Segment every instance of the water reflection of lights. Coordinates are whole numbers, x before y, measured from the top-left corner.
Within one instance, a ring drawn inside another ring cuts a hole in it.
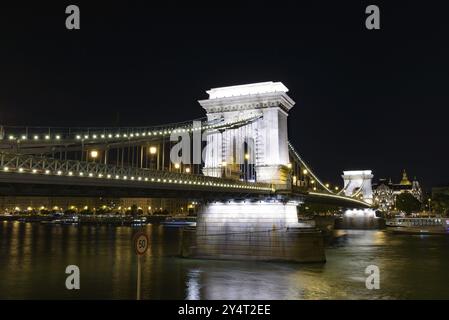
[[[200,298],[200,287],[199,280],[201,273],[201,271],[197,269],[193,269],[188,272],[187,277],[187,294],[186,299],[189,300],[199,300]]]
[[[386,243],[386,236],[385,232],[381,231],[377,231],[375,232],[374,233],[374,238],[373,236],[374,244],[377,245],[385,245]]]
[[[197,281],[200,280],[200,288],[196,292],[200,295],[198,298],[210,300],[236,300],[243,299],[247,300],[294,299],[301,299],[301,290],[297,290],[301,285],[294,281],[297,266],[290,266],[267,263],[227,262],[215,262],[203,266],[202,275]]]

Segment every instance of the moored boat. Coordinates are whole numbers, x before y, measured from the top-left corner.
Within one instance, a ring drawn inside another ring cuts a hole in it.
[[[449,218],[432,218],[395,218],[387,220],[386,225],[389,232],[401,234],[417,234],[442,235],[446,234],[449,235]]]

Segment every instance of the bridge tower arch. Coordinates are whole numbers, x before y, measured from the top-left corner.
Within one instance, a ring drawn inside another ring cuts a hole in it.
[[[288,112],[296,103],[287,95],[288,89],[280,82],[270,82],[257,83],[216,88],[207,91],[209,99],[199,101],[200,105],[204,108],[207,114],[208,122],[213,123],[218,121],[231,122],[237,122],[252,119],[245,125],[220,131],[212,131],[208,133],[205,155],[203,172],[205,176],[240,178],[240,166],[245,159],[245,142],[249,145],[252,157],[246,160],[254,164],[256,175],[256,181],[281,185],[287,184],[289,170],[288,165],[289,161],[287,123]]]
[[[357,195],[362,197],[365,202],[372,204],[373,200],[372,181],[373,175],[371,170],[357,170],[355,171],[344,171],[342,177],[344,180],[344,192],[346,196],[352,196]]]

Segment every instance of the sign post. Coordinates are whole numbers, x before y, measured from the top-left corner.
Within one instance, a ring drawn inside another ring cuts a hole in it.
[[[141,284],[141,257],[148,249],[149,245],[149,241],[148,237],[145,232],[139,231],[141,232],[137,232],[134,236],[134,246],[137,257],[137,300],[140,300]]]

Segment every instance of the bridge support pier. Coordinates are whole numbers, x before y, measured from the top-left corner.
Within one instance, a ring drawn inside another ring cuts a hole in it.
[[[253,202],[249,201],[236,202],[228,201],[210,203],[203,206],[199,213],[196,230],[184,230],[183,237],[182,256],[191,258],[241,260],[287,261],[300,262],[325,262],[323,237],[320,232],[303,224],[298,223],[297,212],[298,202],[262,201]]]
[[[366,209],[349,209],[345,210],[341,218],[337,219],[335,227],[338,229],[355,229],[359,230],[370,229],[381,229],[385,227],[385,219],[377,216],[375,210],[368,208]]]

